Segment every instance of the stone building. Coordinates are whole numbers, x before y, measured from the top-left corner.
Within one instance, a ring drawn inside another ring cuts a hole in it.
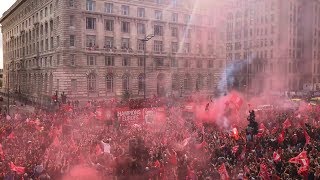
[[[271,91],[281,92],[289,90],[294,91],[299,91],[305,89],[309,85],[311,90],[314,83],[314,90],[317,88],[315,84],[320,83],[319,72],[320,74],[320,50],[319,32],[320,22],[319,16],[320,12],[320,1],[316,0],[258,0],[230,0],[226,14],[226,51],[227,67],[237,64],[243,65],[228,82],[231,87],[244,90],[248,87],[250,92],[256,92]]]
[[[128,91],[134,99],[143,97],[145,83],[147,96],[155,95],[162,96],[173,94],[177,96],[184,96],[194,92],[199,92],[203,94],[211,94],[215,93],[219,81],[221,81],[220,75],[224,68],[225,64],[223,52],[224,46],[219,37],[220,33],[217,27],[222,20],[214,17],[222,10],[213,11],[213,7],[200,7],[196,1],[176,0],[58,0],[19,0],[3,14],[1,20],[3,37],[5,88],[8,88],[7,76],[10,72],[9,88],[17,90],[21,95],[38,102],[47,101],[57,90],[59,94],[63,92],[70,98],[82,100],[93,99],[102,99],[121,96]],[[146,49],[142,40],[149,34],[154,34],[153,38],[146,42]],[[146,79],[144,75],[144,57],[146,57]]]

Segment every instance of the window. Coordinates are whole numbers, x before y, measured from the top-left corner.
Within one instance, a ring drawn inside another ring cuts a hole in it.
[[[53,44],[54,42],[53,41],[53,37],[51,37],[50,40],[50,49],[53,49],[54,48]]]
[[[214,39],[214,35],[213,31],[209,31],[208,34],[208,40],[213,40]]]
[[[128,38],[122,38],[121,47],[121,49],[129,49],[130,47],[130,39]]]
[[[137,43],[138,45],[137,49],[140,51],[143,51],[145,49],[145,45],[144,41],[143,41],[140,39],[139,38]]]
[[[185,32],[185,37],[187,38],[191,38],[191,29],[186,29]]]
[[[191,18],[190,15],[185,15],[185,23],[189,23]]]
[[[178,28],[176,27],[172,27],[171,29],[171,33],[172,37],[178,37]]]
[[[92,66],[96,65],[96,57],[92,55],[88,55],[87,58],[87,64],[88,66]]]
[[[89,0],[87,0],[86,3],[86,10],[89,11],[95,11],[95,1]]]
[[[190,53],[190,44],[188,43],[184,43],[184,53]]]
[[[121,24],[121,32],[125,33],[129,33],[130,31],[130,23],[128,22],[122,21]]]
[[[112,56],[106,56],[105,59],[105,66],[114,66],[114,57]]]
[[[74,0],[69,0],[69,7],[74,7]]]
[[[176,58],[171,58],[171,67],[178,67],[178,64]]]
[[[179,78],[177,74],[173,74],[172,77],[172,90],[176,90],[175,91],[179,90]]]
[[[74,47],[75,45],[75,35],[70,35],[70,46]]]
[[[160,20],[162,20],[162,11],[160,11],[156,10],[155,13],[155,19]]]
[[[121,11],[122,15],[128,16],[129,14],[129,6],[123,5],[121,7]]]
[[[56,60],[57,62],[56,61],[57,65],[60,65],[60,54],[57,54],[57,58]]]
[[[136,33],[141,34],[145,34],[145,24],[141,23],[137,23],[137,30],[138,32]]]
[[[210,55],[214,54],[214,50],[213,45],[208,45],[207,50],[208,54]]]
[[[157,67],[165,66],[164,65],[164,59],[162,58],[155,58],[155,62]]]
[[[114,42],[114,38],[112,37],[105,37],[105,48],[111,48],[115,47],[113,46]]]
[[[144,57],[139,57],[138,60],[138,65],[139,67],[143,67],[144,65],[145,60]]]
[[[95,44],[96,40],[96,36],[94,35],[87,35],[86,38],[86,47],[94,47],[96,43]]]
[[[51,15],[53,12],[53,7],[51,3],[49,9]],[[30,24],[30,21],[29,22]]]
[[[91,18],[87,17],[86,20],[86,29],[95,29],[96,22],[96,18]]]
[[[41,10],[40,13],[40,19],[44,18],[43,17],[43,10]]]
[[[209,74],[207,78],[207,85],[209,89],[213,88],[213,77],[212,79],[213,75],[211,74]]]
[[[48,13],[48,9],[49,8],[45,7],[45,17],[47,17]]]
[[[156,0],[154,1],[158,4],[162,4],[162,0]]]
[[[177,53],[178,51],[178,43],[176,42],[172,42],[172,53]]]
[[[162,52],[163,50],[163,42],[161,41],[154,41],[154,51],[157,52]]]
[[[91,92],[95,92],[96,90],[96,78],[95,74],[91,73],[88,75],[88,91]]]
[[[213,60],[209,60],[208,62],[208,66],[209,68],[213,68]]]
[[[75,64],[75,54],[71,54],[70,57],[70,63],[73,67]]]
[[[75,26],[74,25],[74,20],[75,22],[74,18],[74,15],[70,15],[70,22],[69,22],[71,27]]]
[[[137,17],[144,18],[145,16],[145,9],[143,8],[138,8],[137,11]]]
[[[108,31],[114,31],[114,20],[105,20],[105,30]]]
[[[108,74],[106,77],[106,89],[107,93],[110,93],[114,91],[113,88],[113,75],[112,74]]]
[[[138,93],[141,94],[139,93],[144,92],[145,80],[143,73],[142,75],[141,73],[138,77]]]
[[[191,79],[189,74],[186,74],[183,81],[184,89],[185,90],[189,91],[189,89],[190,91],[192,87],[191,84]]]
[[[105,12],[109,14],[112,14],[113,12],[113,4],[111,3],[105,3]]]
[[[129,79],[128,75],[124,75],[122,78],[122,85],[123,91],[128,91],[129,89]]]
[[[178,14],[176,13],[172,13],[172,21],[174,22],[178,22]]]
[[[71,79],[71,91],[75,93],[76,91],[77,93],[77,80],[75,79]]]
[[[163,36],[163,26],[158,25],[154,25],[154,35],[159,36]]]
[[[130,58],[128,57],[124,57],[122,62],[122,66],[130,66]]]
[[[196,90],[201,90],[203,87],[203,76],[199,74],[196,80]]]

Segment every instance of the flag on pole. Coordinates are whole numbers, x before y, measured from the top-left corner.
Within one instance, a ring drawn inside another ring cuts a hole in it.
[[[25,167],[17,166],[12,162],[10,162],[9,165],[11,170],[16,172],[16,173],[20,175],[23,174],[24,174],[25,170]]]
[[[232,147],[232,153],[236,154],[237,153],[239,149],[239,145]]]
[[[286,129],[292,126],[292,124],[290,120],[288,119],[286,119],[283,123],[283,129]]]
[[[225,164],[223,163],[218,169],[218,171],[220,175],[220,179],[223,180],[229,180],[230,179],[227,171],[226,168]]]
[[[270,180],[271,178],[270,177],[270,173],[268,171],[267,165],[265,163],[261,163],[260,165],[260,169],[259,176],[264,180]]]
[[[284,130],[279,134],[278,138],[278,142],[279,144],[283,143],[283,142],[285,139],[285,134]]]
[[[273,158],[274,162],[277,162],[281,161],[281,157],[279,153],[278,155],[278,152],[274,152],[273,154]]]
[[[306,142],[306,144],[310,144],[310,141],[311,139],[306,130],[305,129],[304,134]]]

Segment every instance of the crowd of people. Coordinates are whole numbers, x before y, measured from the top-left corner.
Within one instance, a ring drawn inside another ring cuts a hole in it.
[[[254,130],[248,124],[245,112],[252,107],[244,107],[245,111],[241,111],[239,107],[239,101],[233,102],[234,98],[225,98],[222,116],[211,118],[211,114],[221,109],[219,100],[201,101],[197,98],[186,101],[178,100],[173,101],[154,98],[146,104],[141,103],[93,102],[88,102],[85,107],[73,104],[62,106],[58,111],[50,112],[39,109],[32,113],[18,112],[11,116],[2,116],[0,124],[0,179],[7,179],[104,179],[186,179],[190,180],[207,179],[320,179],[320,128],[319,124],[320,112],[320,106],[308,106],[298,109],[270,109],[263,112],[255,112],[256,117],[247,118],[258,123],[258,129]],[[117,108],[139,109],[146,107],[165,107],[165,114],[156,118],[152,125],[141,122],[122,122],[117,117]],[[185,105],[191,102],[202,109],[193,112],[189,109],[186,117]],[[100,118],[101,110],[111,110],[111,116]],[[241,102],[242,107],[247,105]]]

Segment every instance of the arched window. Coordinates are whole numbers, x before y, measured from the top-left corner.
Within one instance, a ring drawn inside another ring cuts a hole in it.
[[[91,92],[95,92],[96,90],[96,78],[95,74],[91,73],[88,75],[88,91]]]
[[[145,79],[143,74],[140,74],[138,77],[138,94],[143,93],[144,93]]]
[[[179,78],[177,74],[173,74],[172,77],[172,90],[176,90],[175,91],[179,90]]]
[[[106,77],[106,89],[108,93],[110,93],[114,91],[113,88],[113,75],[112,74],[108,74]]]
[[[49,90],[48,94],[51,95],[52,95],[53,85],[53,76],[54,75],[50,74],[49,79]]]
[[[188,74],[186,74],[184,78],[184,89],[188,91],[192,89],[191,82],[191,76]]]
[[[198,74],[196,81],[196,90],[202,90],[203,86],[203,76],[200,74]]]
[[[44,85],[44,94],[47,94],[48,80],[48,74],[45,74]]]
[[[207,86],[209,90],[213,88],[213,78],[212,74],[209,74],[207,80]]]
[[[128,75],[123,75],[122,80],[122,87],[123,91],[128,91],[129,89],[129,79]]]

